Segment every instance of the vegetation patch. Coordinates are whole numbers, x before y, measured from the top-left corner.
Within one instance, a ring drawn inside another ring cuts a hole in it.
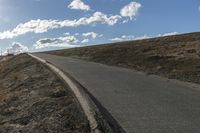
[[[23,54],[10,58],[12,59],[5,60],[0,63],[0,133],[14,133],[19,132],[23,133],[54,132],[64,133],[69,132],[81,132],[86,133],[90,132],[89,124],[87,119],[82,110],[79,104],[68,86],[64,84],[50,71],[44,66],[40,63],[25,54]]]
[[[163,76],[168,78],[177,79],[184,81],[196,83],[200,83],[200,33],[190,33],[192,34],[187,34],[150,39],[135,41],[120,42],[118,43],[101,45],[85,47],[54,51],[47,52],[47,53],[62,56],[67,56],[91,61],[100,63],[133,69],[145,72],[148,74],[153,74]]]

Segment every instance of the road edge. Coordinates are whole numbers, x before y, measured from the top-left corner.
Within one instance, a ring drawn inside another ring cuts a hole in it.
[[[93,101],[86,92],[82,89],[81,88],[78,84],[74,83],[72,79],[68,76],[61,70],[52,64],[43,59],[40,58],[29,53],[28,54],[28,55],[37,60],[48,67],[52,71],[68,85],[71,89],[77,99],[83,110],[89,122],[89,123],[91,130],[92,133],[102,133],[105,131],[102,131],[105,127],[107,131],[105,132],[113,132],[112,129],[107,122],[100,113],[99,109],[97,107]]]

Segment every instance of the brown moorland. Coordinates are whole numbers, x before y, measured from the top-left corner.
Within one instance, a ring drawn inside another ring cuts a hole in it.
[[[71,91],[69,87],[63,83],[60,79],[55,76],[55,74],[48,69],[42,64],[25,54],[22,54],[3,61],[0,64],[0,133],[14,133],[18,132],[23,133],[53,132],[57,132],[61,133],[68,132],[86,133],[90,132],[90,129],[88,121],[78,102]]]
[[[176,79],[184,81],[196,83],[200,83],[200,33],[188,33],[190,34],[185,34],[172,36],[162,37],[135,41],[131,41],[121,42],[110,44],[91,46],[61,50],[47,52],[47,53],[61,56],[65,56],[83,59],[86,60],[105,64],[110,65],[128,68],[137,70],[142,71],[148,74],[153,74],[169,78]]]

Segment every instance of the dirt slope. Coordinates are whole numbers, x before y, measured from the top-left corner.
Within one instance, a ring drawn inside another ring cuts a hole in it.
[[[200,83],[200,33],[191,33],[189,34],[180,35],[174,36],[166,37],[150,39],[145,40],[135,41],[122,42],[111,44],[102,45],[77,48],[63,50],[47,52],[48,53],[63,56],[69,56],[88,60],[105,64],[112,65],[134,69],[145,72],[148,74],[154,74],[162,76],[169,78],[172,78],[195,83]]]
[[[18,132],[23,133],[37,133],[41,132],[43,133],[47,132],[54,133],[81,132],[86,133],[90,132],[89,125],[87,120],[82,110],[77,101],[74,97],[72,93],[67,86],[62,83],[54,74],[43,66],[43,65],[24,54],[12,58],[7,61],[0,62],[0,133],[14,133]]]

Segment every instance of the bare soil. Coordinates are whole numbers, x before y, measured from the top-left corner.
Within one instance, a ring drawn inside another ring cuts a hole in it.
[[[108,44],[93,46],[77,48],[69,49],[54,51],[47,52],[47,53],[62,56],[67,56],[91,61],[115,66],[124,67],[141,71],[145,72],[148,74],[153,74],[158,75],[169,78],[176,79],[184,81],[196,83],[200,84],[200,33],[191,33],[187,34],[165,37],[135,41],[131,41]]]
[[[44,66],[40,63],[25,54],[13,57],[0,63],[0,133],[41,133],[73,133],[77,132],[86,133],[90,132],[89,123],[80,106],[73,94],[70,90],[68,86],[64,84],[50,71]]]

